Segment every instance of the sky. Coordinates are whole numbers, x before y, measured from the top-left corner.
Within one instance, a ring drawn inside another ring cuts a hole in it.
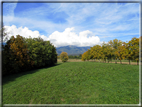
[[[138,3],[44,3],[30,3],[26,2],[24,3],[3,3],[3,22],[5,27],[9,33],[9,37],[13,35],[13,36],[20,35],[28,38],[30,35],[32,38],[36,37],[40,37],[47,41],[48,40],[56,47],[71,45],[75,45],[80,47],[85,46],[93,46],[98,44],[99,45],[103,42],[107,42],[111,40],[116,39],[126,42],[126,41],[130,41],[133,37],[137,37],[138,38],[140,34],[140,4]]]

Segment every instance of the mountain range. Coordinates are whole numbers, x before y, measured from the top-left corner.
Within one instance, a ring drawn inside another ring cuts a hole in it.
[[[82,54],[88,50],[86,49],[90,49],[90,46],[84,47],[78,47],[73,45],[69,45],[67,46],[57,47],[56,50],[58,55],[60,55],[62,51],[63,52],[67,52],[69,56],[70,55],[77,55]]]

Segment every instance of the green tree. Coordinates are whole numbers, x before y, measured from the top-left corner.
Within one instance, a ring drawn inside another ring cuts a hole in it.
[[[62,52],[60,55],[60,59],[61,57],[62,62],[65,62],[69,59],[68,56],[67,52]]]
[[[79,58],[81,59],[82,58],[82,54],[79,54]]]
[[[54,65],[56,62],[57,64],[57,57],[56,48],[49,42],[51,41],[45,41],[41,38],[32,38],[34,39],[30,38],[25,38],[25,43],[27,43],[29,52],[29,54],[31,61],[35,62],[34,63],[34,67],[40,68],[39,67]]]

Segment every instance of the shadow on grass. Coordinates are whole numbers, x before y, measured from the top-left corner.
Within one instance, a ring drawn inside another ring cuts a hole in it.
[[[23,72],[21,72],[14,74],[7,75],[2,77],[2,85],[3,85],[15,80],[17,78],[24,75],[31,74],[32,74],[39,71],[41,69],[45,68],[49,68],[57,66],[62,64],[63,63],[58,63],[56,64],[51,66],[47,66],[35,69],[30,70]]]

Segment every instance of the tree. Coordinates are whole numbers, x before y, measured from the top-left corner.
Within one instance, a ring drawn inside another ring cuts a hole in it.
[[[2,62],[3,64],[3,74],[5,75],[11,73],[25,71],[30,70],[36,68],[53,65],[56,63],[57,63],[57,57],[56,48],[49,42],[51,41],[44,41],[43,39],[39,38],[25,38],[19,35],[17,35],[16,38],[13,35],[7,42],[2,52],[3,56]]]
[[[102,57],[102,47],[100,45],[96,45],[92,47],[91,46],[90,53],[90,59],[101,59]]]
[[[111,49],[112,49],[109,44],[108,44],[104,42],[102,44],[102,59],[105,60],[106,63],[106,59],[108,59],[108,63],[109,63],[109,59],[110,60],[112,55],[111,52],[112,52]]]
[[[130,39],[132,40],[128,42],[127,45],[127,58],[129,59],[129,63],[130,65],[130,60],[136,60],[137,61],[137,65],[138,65],[139,57],[139,38],[133,37],[135,38]]]
[[[56,48],[49,42],[51,41],[45,41],[41,38],[32,38],[34,39],[30,38],[25,38],[25,42],[28,46],[29,54],[31,61],[35,62],[34,63],[34,67],[40,68],[39,67],[54,65],[56,62],[57,64],[57,57]]]
[[[61,57],[62,62],[66,62],[69,58],[68,59],[68,54],[66,52],[62,52],[60,55],[60,59]]]
[[[90,50],[88,48],[88,51],[84,52],[82,55],[82,59],[81,60],[83,61],[88,60],[89,62],[90,58]]]
[[[79,54],[79,58],[81,59],[82,58],[82,54]]]
[[[112,41],[111,39],[108,43],[113,49],[113,56],[115,60],[115,63],[118,63],[116,61],[118,57],[117,51],[119,46],[122,46],[122,41],[120,40],[115,39]]]
[[[28,52],[28,50],[26,44],[24,44],[23,37],[19,35],[17,35],[16,38],[13,36],[10,38],[11,39],[7,41],[6,44],[3,49],[2,54],[3,52],[3,57],[2,61],[3,65],[3,74],[18,72],[20,72],[26,69],[28,69],[29,61],[29,56],[27,52]]]
[[[127,55],[126,51],[127,51],[125,47],[126,46],[119,46],[116,52],[117,55],[119,59],[121,64],[123,63],[121,61],[123,58],[124,60]]]

